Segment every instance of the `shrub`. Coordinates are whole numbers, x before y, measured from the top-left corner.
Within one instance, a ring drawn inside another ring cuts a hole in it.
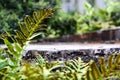
[[[78,29],[77,32],[80,33],[86,33],[91,32],[102,29],[108,29],[114,27],[119,26],[120,22],[119,16],[120,18],[119,11],[120,7],[119,6],[120,2],[116,1],[109,0],[105,0],[106,4],[106,7],[103,9],[100,8],[96,9],[93,7],[88,3],[85,4],[85,11],[84,15],[79,15],[79,13],[77,17],[79,17],[77,21],[78,25]]]

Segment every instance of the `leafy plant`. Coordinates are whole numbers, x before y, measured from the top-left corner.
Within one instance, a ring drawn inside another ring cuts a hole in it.
[[[38,10],[39,10],[39,8],[43,9],[47,9],[52,7],[56,8],[60,7],[62,1],[60,0],[59,1],[53,0],[52,1],[48,0],[37,0],[33,1],[29,0],[20,0],[22,1],[14,0],[4,0],[0,1],[0,20],[1,18],[0,23],[0,33],[5,33],[5,31],[10,31],[8,32],[13,33],[13,30],[16,29],[20,30],[21,29],[17,26],[20,26],[16,23],[19,21],[22,21],[25,15],[25,14],[32,15],[32,12]],[[57,14],[61,11],[56,11],[55,15],[52,17],[53,19],[52,19],[48,21],[49,20],[45,21],[47,20],[44,21],[49,27],[48,31],[47,28],[45,32],[43,29],[43,33],[41,30],[42,35],[39,36],[39,38],[49,35],[53,35],[54,37],[54,33],[51,33],[54,31],[52,31],[54,27],[53,27],[49,25],[53,24],[54,26],[54,22],[50,21],[53,20],[53,21],[56,20],[56,21],[58,20],[54,18],[56,18],[60,16],[58,16]],[[61,14],[60,18],[61,17],[63,16]],[[48,33],[47,35],[45,34]],[[2,43],[1,40],[0,42]],[[63,25],[65,25],[64,23]],[[52,29],[50,28],[52,27]],[[55,30],[54,32],[56,32]],[[46,32],[47,31],[49,32]]]
[[[76,59],[70,61],[64,62],[62,62],[62,65],[59,61],[58,63],[52,62],[55,63],[57,65],[56,70],[57,71],[54,71],[50,72],[51,75],[54,74],[54,77],[52,76],[50,77],[53,77],[52,80],[55,78],[55,79],[64,80],[62,79],[67,80],[99,80],[106,79],[104,80],[111,79],[119,79],[120,77],[119,78],[120,68],[120,54],[119,54],[115,56],[114,54],[110,54],[112,55],[109,55],[108,59],[106,61],[102,56],[99,60],[99,65],[95,65],[97,64],[92,60],[90,62],[86,63],[85,63],[80,59],[82,58],[78,58],[78,60]],[[46,62],[42,60],[44,59],[40,58],[39,57],[40,61],[39,59],[41,66],[44,62],[45,65]],[[56,74],[57,76],[56,78],[55,76]],[[51,65],[50,63],[49,65]],[[47,78],[49,78],[48,76]]]
[[[46,25],[42,23],[42,21],[50,16],[55,10],[56,9],[42,9],[38,12],[34,12],[33,14],[33,18],[31,18],[31,17],[27,15],[24,19],[24,23],[21,22],[19,23],[21,31],[17,30],[15,30],[15,35],[12,35],[7,32],[6,31],[7,36],[9,36],[13,42],[13,44],[8,40],[9,39],[5,37],[5,39],[3,34],[3,38],[1,35],[1,37],[4,41],[4,42],[6,45],[8,49],[8,51],[6,51],[6,54],[8,58],[8,60],[3,56],[4,59],[2,59],[0,64],[6,64],[4,65],[0,68],[0,70],[6,69],[4,68],[8,67],[10,71],[7,73],[6,74],[2,73],[0,73],[4,76],[6,76],[5,80],[6,79],[14,79],[14,77],[12,77],[15,74],[19,71],[21,59],[22,59],[23,52],[25,48],[27,45],[28,43],[29,45],[30,40],[37,36],[41,34],[42,33],[36,32],[42,27]],[[12,76],[10,77],[8,76]],[[2,54],[1,55],[2,57]],[[5,61],[2,61],[3,60]]]
[[[49,33],[48,37],[59,37],[64,35],[68,35],[75,34],[77,32],[77,28],[76,23],[77,25],[76,19],[71,15],[73,14],[68,14],[63,12],[59,12],[59,14],[58,14],[54,17],[52,18],[48,27],[48,31],[47,32]]]
[[[75,17],[78,17],[77,22],[78,26],[77,24],[77,33],[86,33],[95,31],[103,29],[107,29],[119,26],[120,22],[119,17],[120,17],[119,12],[119,7],[120,9],[119,5],[120,3],[117,1],[109,0],[105,0],[106,7],[104,8],[98,8],[96,9],[89,4],[90,3],[85,3],[85,13],[82,15],[77,14],[79,15]]]
[[[62,78],[63,77],[62,72],[58,71],[56,71],[57,69],[60,70],[58,69],[62,67],[62,66],[60,62],[55,62],[49,63],[44,60],[39,54],[38,57],[37,55],[34,63],[36,64],[27,63],[29,62],[23,63],[23,65],[21,67],[21,71],[24,77],[23,79],[30,80],[34,79],[35,80],[55,80],[59,78]]]
[[[14,32],[12,31],[16,29],[20,30],[21,29],[17,26],[20,26],[16,23],[19,21],[22,21],[25,16],[25,14],[27,14],[31,16],[33,12],[34,11],[39,10],[41,7],[41,9],[46,8],[48,9],[47,5],[50,3],[43,1],[45,0],[39,0],[41,1],[37,0],[33,1],[29,0],[20,0],[22,1],[14,0],[1,0],[0,3],[0,20],[1,18],[0,23],[0,33],[5,33],[5,31],[7,31],[13,34]]]
[[[91,60],[90,65],[90,69],[87,71],[86,76],[87,80],[97,80],[98,79],[99,80],[104,79],[108,80],[107,79],[115,78],[113,79],[118,78],[119,80],[120,76],[119,78],[120,68],[120,54],[116,56],[113,54],[109,55],[109,58],[107,59],[107,63],[103,57],[100,58],[100,64],[98,67],[93,60],[92,62]]]

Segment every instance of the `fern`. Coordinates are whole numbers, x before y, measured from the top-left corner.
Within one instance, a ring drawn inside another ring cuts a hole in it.
[[[6,34],[2,34],[1,33],[0,38],[4,40],[4,42],[7,47],[8,51],[6,51],[6,54],[9,60],[5,59],[4,61],[0,61],[0,64],[4,64],[0,67],[0,70],[4,70],[2,69],[7,67],[7,66],[11,68],[10,73],[5,74],[9,77],[10,74],[11,75],[13,76],[14,74],[12,73],[17,73],[15,72],[19,70],[21,60],[23,53],[24,50],[27,45],[28,43],[29,45],[30,40],[39,35],[41,34],[37,31],[40,30],[41,26],[42,27],[46,25],[42,23],[44,19],[49,18],[50,14],[51,16],[52,14],[56,9],[42,9],[38,12],[34,12],[33,14],[33,18],[27,15],[24,19],[24,22],[19,22],[20,27],[21,31],[15,30],[15,35],[11,35],[10,33],[6,32]],[[13,43],[10,42],[7,37],[10,37],[13,42]],[[1,57],[3,55],[1,54],[0,54]],[[1,75],[3,73],[2,71]],[[11,78],[7,78],[9,79]]]
[[[66,62],[65,64],[66,68],[65,66],[66,69],[62,71],[64,71],[64,75],[67,79],[68,77],[68,80],[98,80],[109,79],[116,78],[120,78],[120,74],[119,76],[120,70],[120,54],[116,56],[112,54],[111,54],[107,60],[107,62],[105,62],[105,60],[102,56],[99,61],[100,65],[98,67],[96,64],[92,59],[90,62],[86,63],[82,62],[80,58],[77,60],[76,59],[69,62]]]
[[[116,56],[112,54],[110,55],[109,56],[109,57],[106,63],[105,60],[102,56],[100,59],[100,67],[97,66],[94,61],[91,61],[90,64],[90,69],[87,71],[86,76],[87,80],[97,80],[108,79],[110,76],[110,78],[113,77],[120,78],[119,76],[120,70],[120,54],[115,57]]]
[[[59,78],[61,80],[65,80],[63,79],[64,73],[62,72],[60,72],[59,68],[62,68],[61,62],[55,62],[49,63],[44,60],[40,55],[37,55],[35,61],[36,64],[31,64],[27,62],[23,63],[21,67],[21,71],[24,77],[22,78],[28,80],[34,80],[32,79],[37,80],[55,80]]]
[[[37,32],[40,28],[42,24],[43,26],[42,21],[46,18],[47,18],[52,14],[55,9],[51,9],[45,10],[47,9],[41,9],[39,13],[35,12],[33,14],[33,18],[35,19],[33,19],[29,16],[27,15],[24,19],[25,27],[24,24],[20,22],[19,24],[20,26],[21,31],[15,30],[16,35],[13,35],[15,36],[10,38],[14,41],[13,45],[6,39],[4,39],[4,41],[7,46],[10,53],[12,53],[13,56],[17,59],[19,60],[16,60],[19,65],[19,61],[20,62],[22,55],[23,51],[26,46],[30,41],[30,40],[39,35],[39,33]],[[10,35],[9,33],[8,35]]]

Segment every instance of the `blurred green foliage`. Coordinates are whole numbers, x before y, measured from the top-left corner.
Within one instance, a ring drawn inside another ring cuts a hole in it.
[[[16,29],[18,28],[18,24],[15,22],[21,21],[26,14],[30,14],[34,11],[40,9],[38,8],[43,8],[49,3],[45,2],[47,3],[43,3],[43,1],[40,2],[39,0],[0,0],[0,20],[1,18],[0,23],[0,32],[3,33],[5,32],[3,31],[12,31],[12,29]]]
[[[58,37],[64,35],[75,34],[77,30],[77,25],[76,27],[77,23],[77,22],[74,16],[72,16],[72,13],[70,14],[62,12],[59,11],[59,13],[51,18],[48,25],[49,25],[48,28],[48,32],[47,30],[48,34],[51,34],[49,35],[47,36],[49,37]]]
[[[79,17],[77,20],[78,25],[77,30],[78,33],[86,33],[91,32],[102,29],[106,29],[119,26],[120,24],[120,10],[119,12],[120,8],[120,2],[111,0],[105,0],[106,7],[104,8],[97,8],[97,9],[91,6],[89,3],[85,3],[85,11],[84,15],[81,14],[80,16],[79,14],[75,17]]]
[[[60,8],[60,9],[56,11],[55,15],[50,18],[51,19],[47,20],[47,24],[48,26],[46,31],[47,33],[43,36],[53,38],[54,37],[58,37],[64,35],[74,34],[77,32],[77,28],[76,24],[77,26],[77,21],[75,17],[74,16],[75,12],[71,12],[67,13],[62,11],[61,8],[62,4],[61,6],[62,3],[62,0],[53,0],[51,1],[47,0],[45,1],[49,1],[51,7],[55,7]]]
[[[61,6],[62,0],[0,0],[0,20],[1,18],[0,23],[0,32],[3,33],[6,31],[8,31],[12,33],[12,30],[15,29],[19,29],[18,26],[18,24],[16,22],[22,21],[25,15],[27,14],[31,15],[33,11],[35,11],[39,9],[47,8],[47,9],[52,7],[55,8],[60,8]],[[72,15],[67,13],[65,13],[60,10],[56,11],[55,15],[50,19],[45,20],[44,22],[47,23],[48,27],[46,30],[42,30],[45,32],[47,32],[41,36],[44,37],[56,37],[68,34],[72,34],[76,33],[76,21]]]
[[[106,7],[104,9],[98,8],[99,9],[94,8],[93,3],[92,5],[88,4],[92,2],[92,0],[88,0],[89,3],[86,3],[85,6],[85,12],[86,13],[82,14],[76,12],[72,12],[66,13],[64,12],[60,9],[56,11],[54,16],[53,16],[49,19],[44,20],[45,24],[46,22],[48,26],[44,31],[44,29],[42,30],[43,34],[44,35],[38,37],[43,37],[45,37],[43,38],[50,37],[58,37],[64,35],[76,34],[81,33],[86,33],[91,32],[102,29],[107,29],[112,27],[119,26],[120,24],[120,10],[119,12],[120,6],[119,7],[120,2],[118,0],[118,2],[111,0],[105,0]],[[31,16],[33,11],[37,11],[38,9],[49,8],[61,8],[62,0],[0,0],[0,33],[5,33],[3,32],[8,31],[12,33],[13,33],[12,30],[15,29],[19,29],[18,25],[16,22],[22,21],[26,14]]]

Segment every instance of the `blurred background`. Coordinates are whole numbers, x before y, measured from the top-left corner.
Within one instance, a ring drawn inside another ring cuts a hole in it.
[[[0,0],[0,33],[5,33],[5,31],[9,31],[10,33],[14,33],[13,30],[15,29],[19,29],[18,26],[19,26],[18,23],[19,21],[23,21],[23,19],[25,16],[26,15],[30,15],[32,16],[33,11],[36,11],[43,8],[49,9],[47,8],[60,8],[60,9],[56,11],[54,15],[49,19],[45,21],[48,26],[45,30],[41,30],[42,34],[42,35],[38,37],[43,38],[52,38],[59,37],[65,35],[71,35],[88,33],[100,30],[108,29],[118,27],[120,26],[120,0]]]

